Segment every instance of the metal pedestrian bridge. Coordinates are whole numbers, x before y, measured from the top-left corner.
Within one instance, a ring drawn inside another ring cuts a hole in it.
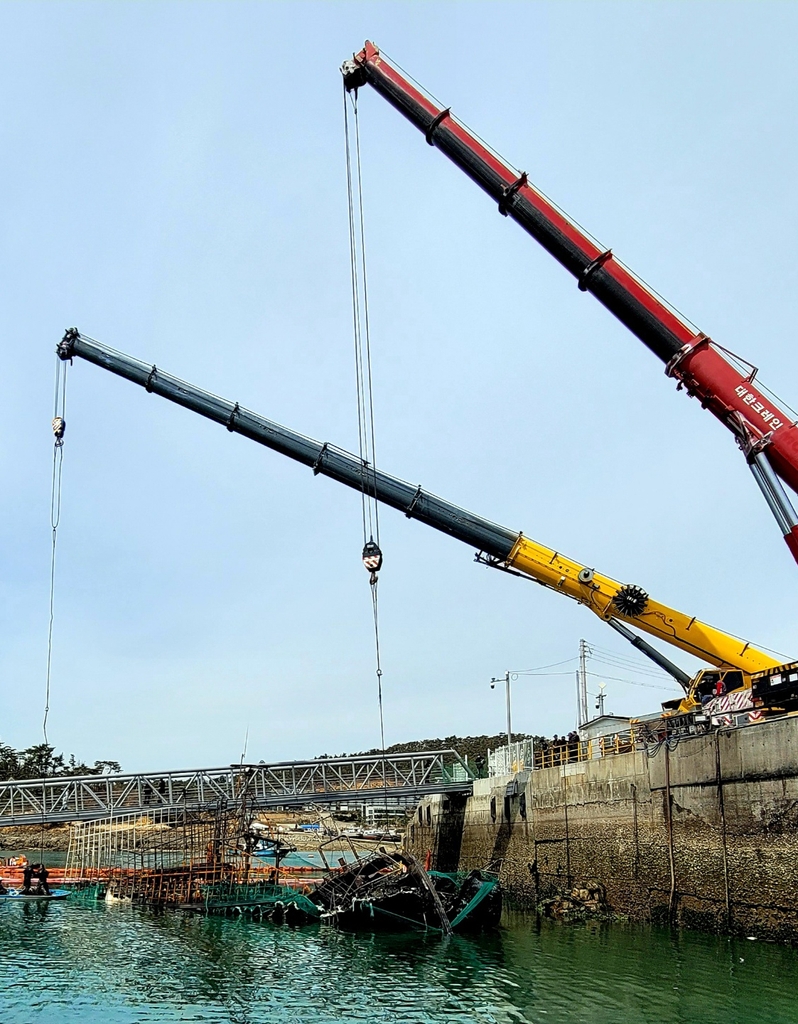
[[[123,774],[54,777],[42,780],[7,781],[0,783],[0,827],[12,825],[84,821],[138,813],[194,811],[244,804],[254,810],[311,804],[350,805],[400,800],[408,803],[434,793],[471,793],[474,774],[469,765],[453,750],[431,752],[365,755],[268,764],[235,765],[221,768]]]

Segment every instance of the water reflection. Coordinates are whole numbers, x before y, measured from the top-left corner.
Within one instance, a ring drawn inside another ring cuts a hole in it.
[[[542,925],[530,917],[509,916],[501,932],[477,938],[412,935],[354,935],[310,926],[299,930],[238,920],[149,912],[120,905],[29,904],[0,907],[0,1020],[5,1024],[74,1024],[198,1021],[238,1024],[336,1024],[346,1021],[404,1024],[543,1022],[550,1024],[624,1024],[631,1021],[656,1024],[792,1024],[798,1020],[798,962],[792,949],[688,933],[677,934],[632,927]]]

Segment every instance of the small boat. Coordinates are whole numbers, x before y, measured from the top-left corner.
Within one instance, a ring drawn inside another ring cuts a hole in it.
[[[263,858],[270,858],[279,861],[291,853],[296,852],[296,847],[282,842],[280,839],[275,839],[267,837],[261,837],[252,852],[255,856]]]
[[[19,890],[10,890],[6,893],[0,895],[0,900],[23,902],[32,901],[40,902],[45,901],[64,900],[69,894],[69,890],[63,889],[53,889],[49,894],[43,893],[23,893]]]

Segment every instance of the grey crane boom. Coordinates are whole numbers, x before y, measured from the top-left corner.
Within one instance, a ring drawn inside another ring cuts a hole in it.
[[[117,351],[95,340],[85,337],[73,328],[66,332],[56,351],[62,360],[82,358],[173,402],[313,469],[313,473],[329,477],[357,491],[370,494],[408,516],[473,546],[499,560],[507,560],[520,534],[497,525],[400,479],[374,469],[354,455],[331,445],[308,438],[235,403],[198,388],[154,366]]]
[[[371,496],[410,517],[477,548],[479,561],[529,579],[588,605],[593,612],[618,629],[614,620],[620,616],[656,636],[717,664],[736,664],[740,657],[718,656],[713,645],[711,649],[672,637],[672,616],[665,631],[650,626],[644,612],[627,614],[613,602],[612,594],[625,592],[625,588],[606,577],[604,585],[608,588],[602,603],[596,604],[594,598],[601,587],[593,582],[595,573],[516,532],[495,524],[420,488],[373,468],[359,457],[333,446],[310,439],[236,404],[196,387],[155,367],[86,337],[74,328],[68,330],[56,349],[61,360],[85,359],[229,429],[311,468],[315,474],[321,474]],[[690,677],[647,643],[624,628],[618,631],[686,687]],[[739,646],[740,641],[700,624],[724,642]],[[766,658],[766,667],[776,663],[745,643],[750,658]],[[587,583],[566,582],[579,571],[590,575]],[[660,605],[669,616],[680,614]],[[699,621],[693,617],[688,624],[695,627]]]

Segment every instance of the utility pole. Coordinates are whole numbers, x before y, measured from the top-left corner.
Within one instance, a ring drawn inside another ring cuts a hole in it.
[[[507,736],[508,748],[512,745],[511,711],[510,675],[508,670],[505,675],[506,693],[507,730]]]
[[[587,678],[586,661],[589,648],[587,643],[584,639],[580,639],[579,644],[579,671],[578,675],[579,689],[579,726],[584,725],[589,719],[587,685]]]
[[[577,706],[577,729],[580,729],[583,724],[582,707],[582,698],[581,675],[580,671],[577,669],[575,673]]]
[[[510,686],[511,674],[508,669],[503,678],[505,683],[506,695],[507,740],[508,750],[508,758],[510,755],[509,747],[512,743],[511,714],[511,697]],[[491,689],[495,689],[495,684],[502,681],[501,677],[493,677],[490,683]]]

